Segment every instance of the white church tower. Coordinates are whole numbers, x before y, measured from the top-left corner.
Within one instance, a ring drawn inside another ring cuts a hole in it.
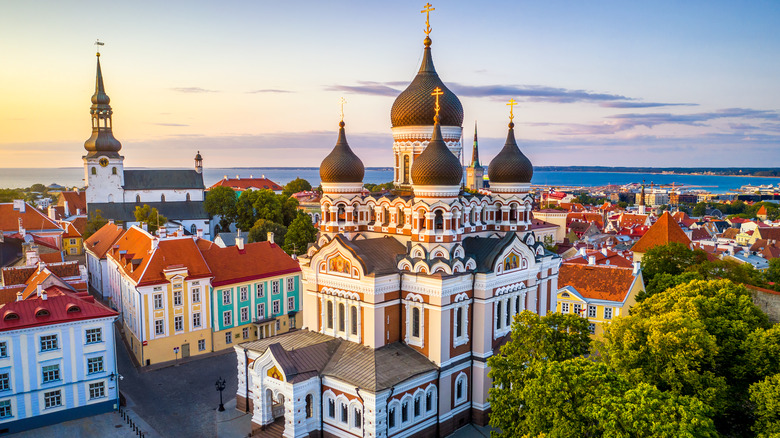
[[[119,154],[122,145],[114,136],[112,130],[112,110],[109,104],[110,100],[105,91],[98,51],[97,56],[97,68],[95,92],[91,98],[92,105],[90,109],[92,124],[92,135],[84,144],[87,154],[83,157],[85,173],[86,193],[86,200],[87,204],[123,202],[124,171],[123,166],[124,157]]]

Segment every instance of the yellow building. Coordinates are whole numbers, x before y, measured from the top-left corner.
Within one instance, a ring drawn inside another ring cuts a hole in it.
[[[126,231],[107,254],[109,279],[107,298],[118,305],[125,339],[137,361],[144,366],[202,354],[213,351],[210,321],[209,294],[212,275],[198,248],[196,241],[190,236],[174,236],[160,239],[135,226]]]
[[[83,255],[83,243],[82,234],[77,229],[72,222],[66,221],[60,221],[60,224],[64,231],[63,236],[62,234],[63,250],[66,255]]]
[[[628,313],[629,309],[635,304],[637,294],[645,289],[641,271],[636,263],[635,268],[618,267],[610,265],[588,265],[564,263],[561,267],[559,273],[556,311],[562,313],[574,313],[587,318],[590,324],[590,331],[594,338],[602,338],[605,327],[615,318]]]

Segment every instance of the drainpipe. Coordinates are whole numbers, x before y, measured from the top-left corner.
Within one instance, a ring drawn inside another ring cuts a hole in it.
[[[394,391],[394,387],[395,386],[391,387],[391,391],[387,399],[386,400],[386,405],[387,415],[388,419],[386,428],[387,430],[387,434],[388,438],[390,436],[389,431],[389,402],[391,399],[393,395]]]
[[[324,397],[322,397],[322,393],[323,393],[322,389],[323,385],[322,380],[322,376],[320,373],[319,377],[320,385],[319,391],[321,400],[321,409],[319,417],[320,417],[320,426],[319,428],[321,433],[321,435],[324,430],[324,417],[325,413],[324,404]]]
[[[365,437],[365,409],[364,400],[360,394],[358,386],[357,388],[356,386],[355,390],[358,397],[360,398],[361,402],[362,409],[361,416],[361,422],[362,436]]]
[[[243,347],[245,362],[245,413],[250,413],[249,406],[249,386],[248,382],[249,378],[248,369],[248,355],[247,348]]]

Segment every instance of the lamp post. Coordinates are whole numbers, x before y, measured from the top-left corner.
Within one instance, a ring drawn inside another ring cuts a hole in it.
[[[218,410],[219,412],[225,411],[225,410],[223,402],[222,393],[226,386],[226,381],[221,377],[219,377],[217,381],[215,383],[216,390],[219,391],[220,395],[220,402]]]

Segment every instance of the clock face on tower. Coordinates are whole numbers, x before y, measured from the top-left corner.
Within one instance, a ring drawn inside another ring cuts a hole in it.
[[[109,164],[109,160],[106,158],[104,157],[99,160],[99,164],[103,167],[105,167]]]

